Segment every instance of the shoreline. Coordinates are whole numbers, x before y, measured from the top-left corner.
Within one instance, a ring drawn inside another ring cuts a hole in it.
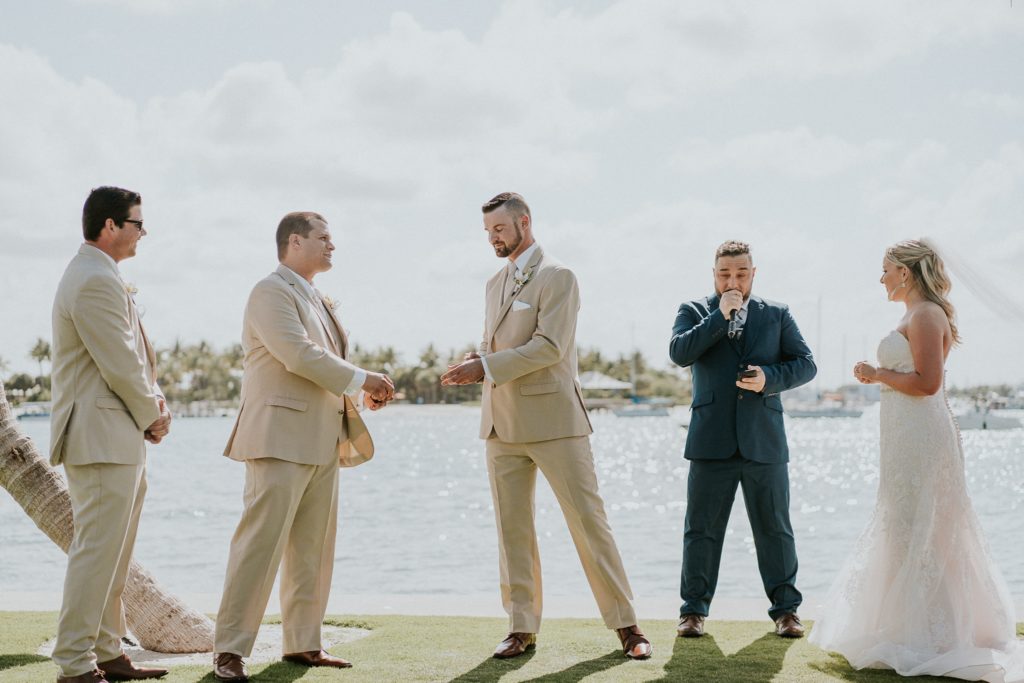
[[[506,618],[498,592],[485,594],[333,594],[329,600],[327,610],[332,615],[480,617]],[[763,597],[720,597],[715,600],[709,620],[734,621],[767,621],[768,599]],[[33,612],[60,611],[61,597],[60,592],[22,592],[0,591],[0,612]],[[544,617],[549,618],[586,618],[599,619],[600,615],[592,597],[588,595],[545,595],[544,600]],[[673,620],[678,618],[679,600],[678,595],[638,596],[634,602],[640,620]],[[213,615],[217,612],[220,596],[214,592],[176,595],[180,600],[204,613]],[[800,611],[801,618],[812,620],[819,616],[822,595],[806,596]],[[281,614],[276,590],[272,595],[266,611],[267,616]],[[1017,622],[1024,619],[1024,601],[1018,600],[1015,604]]]
[[[418,616],[455,616],[507,618],[501,606],[499,593],[489,594],[335,594],[328,600],[328,614],[380,616],[395,615]],[[767,620],[768,602],[766,598],[724,598],[716,598],[710,619],[729,621],[746,621]],[[59,611],[61,604],[61,592],[22,592],[0,591],[0,612],[36,612]],[[601,618],[592,596],[588,595],[544,595],[544,617],[549,618]],[[637,597],[633,603],[641,620],[678,619],[679,598],[675,595]],[[215,593],[176,594],[180,600],[206,614],[216,614],[221,596]],[[276,589],[267,606],[266,616],[281,614]],[[817,612],[809,599],[800,616],[813,619]]]

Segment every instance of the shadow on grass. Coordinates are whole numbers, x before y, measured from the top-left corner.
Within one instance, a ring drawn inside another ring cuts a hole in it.
[[[768,683],[782,670],[785,656],[789,648],[794,644],[794,640],[781,638],[772,633],[768,633],[732,655],[725,656],[710,633],[698,638],[676,638],[672,655],[665,667],[665,676],[659,681],[702,680],[733,680],[748,683]]]
[[[267,683],[291,683],[301,678],[311,671],[308,666],[279,661],[271,664],[261,669],[257,667],[248,666],[250,679],[256,681],[263,681]],[[197,683],[220,683],[211,670],[206,673]]]
[[[625,663],[629,661],[620,650],[616,650],[608,654],[592,659],[579,662],[561,671],[544,675],[524,681],[524,683],[578,683],[591,674],[597,673]]]
[[[524,666],[535,654],[534,648],[517,657],[509,659],[500,659],[489,657],[472,669],[450,680],[449,683],[491,683],[498,680],[503,676]]]
[[[51,661],[48,657],[31,654],[8,654],[4,655],[0,655],[0,671],[36,663]]]
[[[846,659],[840,654],[828,652],[829,661],[822,663],[812,663],[809,667],[838,680],[870,683],[876,681],[892,681],[900,678],[890,669],[863,669],[859,670],[853,669]],[[915,676],[913,681],[924,683],[929,681],[942,682],[951,679],[931,676]]]

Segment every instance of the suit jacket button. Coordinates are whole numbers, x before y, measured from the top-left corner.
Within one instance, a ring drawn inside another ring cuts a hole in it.
[[[738,398],[740,399],[738,400],[742,400],[743,396],[741,393]]]

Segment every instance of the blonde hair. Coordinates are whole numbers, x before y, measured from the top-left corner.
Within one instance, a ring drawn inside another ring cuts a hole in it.
[[[926,299],[938,305],[945,313],[949,323],[954,344],[959,344],[961,340],[958,331],[954,306],[948,298],[948,294],[951,288],[951,282],[942,259],[933,246],[923,238],[916,240],[904,240],[889,247],[885,253],[885,258],[895,264],[908,268],[921,292]]]

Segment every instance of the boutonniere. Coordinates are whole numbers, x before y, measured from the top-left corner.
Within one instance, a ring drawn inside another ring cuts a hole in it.
[[[134,302],[135,296],[138,292],[138,288],[134,284],[127,282],[123,281],[123,285],[126,293]]]
[[[529,282],[532,277],[534,272],[534,268],[529,268],[520,275],[514,276],[514,286],[512,292],[513,297],[521,290],[523,286]]]
[[[338,302],[329,296],[324,295],[321,297],[325,306],[328,310],[332,312],[336,311],[338,306]]]

